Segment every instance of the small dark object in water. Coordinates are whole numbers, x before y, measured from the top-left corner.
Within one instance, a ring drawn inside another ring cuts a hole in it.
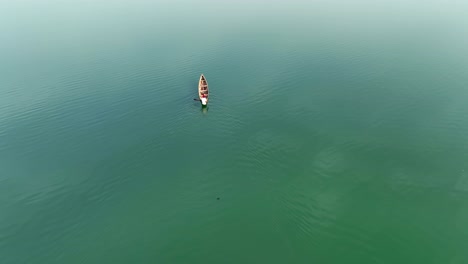
[[[218,197],[217,200],[220,200],[220,197]]]

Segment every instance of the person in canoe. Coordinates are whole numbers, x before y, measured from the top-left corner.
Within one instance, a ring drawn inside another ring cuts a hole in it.
[[[201,101],[203,105],[207,105],[206,104],[207,101],[206,94],[202,94],[201,97]]]

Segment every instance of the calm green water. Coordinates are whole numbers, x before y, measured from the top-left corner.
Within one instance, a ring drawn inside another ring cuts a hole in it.
[[[468,4],[462,1],[296,1],[148,1],[101,0],[35,1],[5,1],[0,12],[0,259],[2,264],[37,263],[279,263],[468,263]],[[210,106],[203,110],[195,99],[199,74],[205,73],[211,89]]]

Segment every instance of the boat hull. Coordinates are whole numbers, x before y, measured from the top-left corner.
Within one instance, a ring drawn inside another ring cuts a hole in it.
[[[201,103],[203,107],[206,107],[208,105],[209,99],[209,93],[208,84],[206,79],[204,75],[202,74],[200,77],[198,87],[198,95]]]

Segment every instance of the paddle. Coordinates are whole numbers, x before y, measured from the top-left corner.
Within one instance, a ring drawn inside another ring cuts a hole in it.
[[[197,101],[202,101],[199,99],[195,98],[192,100]]]

